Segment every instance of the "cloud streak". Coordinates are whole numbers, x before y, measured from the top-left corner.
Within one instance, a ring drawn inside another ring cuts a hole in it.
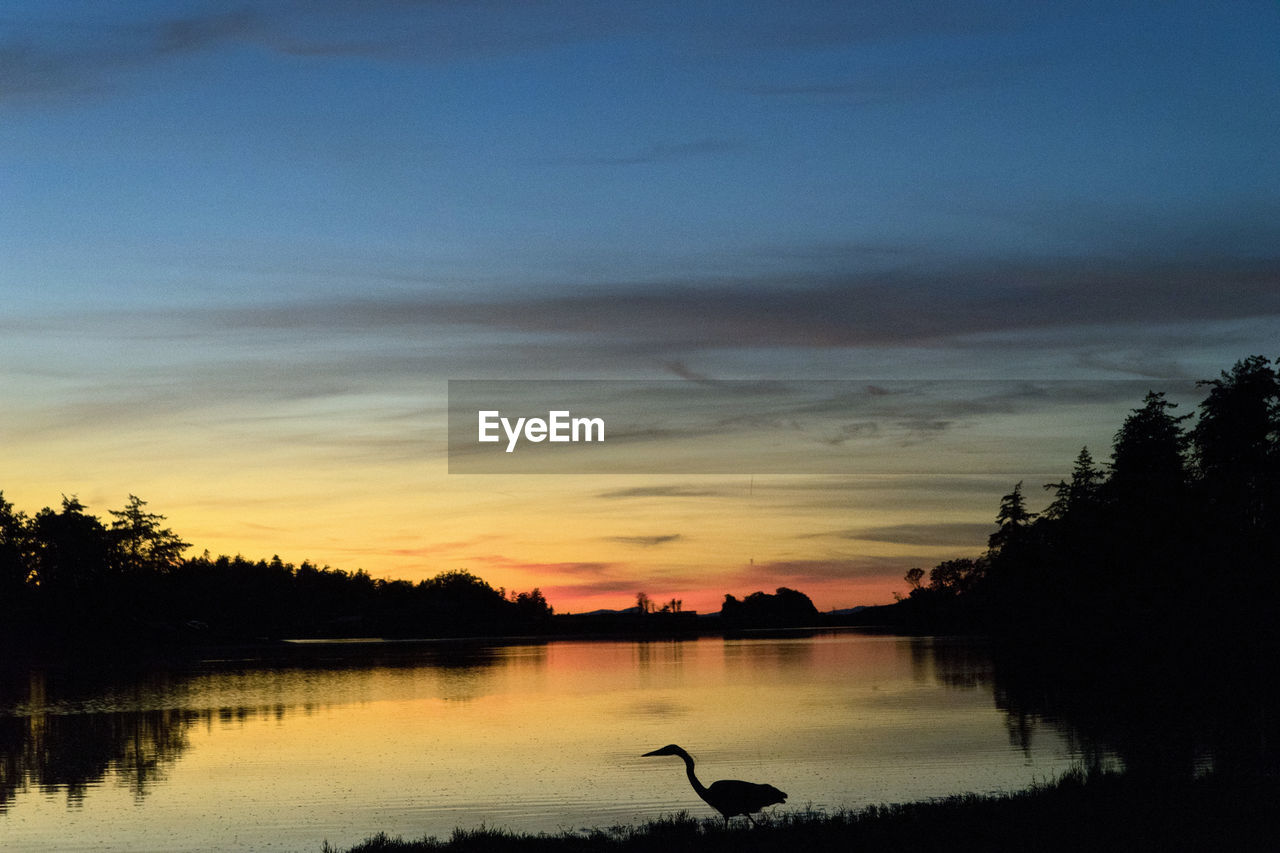
[[[679,534],[665,534],[663,535],[639,536],[620,536],[608,537],[606,541],[614,542],[619,544],[649,548],[677,541],[683,537]]]
[[[709,138],[679,143],[656,143],[630,154],[586,156],[575,157],[571,156],[540,161],[537,163],[545,165],[617,166],[631,166],[646,165],[728,153],[743,149],[744,145],[740,143],[721,139]]]
[[[644,14],[613,8],[604,13],[589,1],[571,4],[499,0],[459,3],[405,3],[394,0],[332,0],[320,3],[268,3],[248,1],[232,11],[115,22],[89,16],[70,21],[10,19],[7,38],[0,42],[0,97],[103,90],[104,77],[123,69],[142,68],[176,58],[235,44],[250,44],[273,53],[323,61],[357,57],[438,64],[539,51],[654,26]]]
[[[741,570],[725,582],[740,587],[773,588],[779,586],[789,586],[803,588],[805,584],[826,584],[833,581],[860,582],[876,581],[882,582],[899,580],[906,569],[914,565],[931,565],[937,558],[913,556],[893,557],[860,556],[847,558],[821,558],[772,561],[757,563]]]
[[[631,499],[703,498],[708,497],[720,497],[726,495],[724,491],[691,486],[673,485],[671,486],[646,486],[612,490],[598,494],[597,497],[608,500]]]
[[[988,536],[996,529],[994,524],[986,523],[940,522],[941,523],[891,525],[853,529],[840,534],[842,538],[858,540],[908,545],[920,545],[934,547],[984,547]]]
[[[674,346],[692,349],[727,347],[882,347],[954,340],[973,335],[1109,324],[1129,317],[1148,325],[1280,315],[1280,262],[1280,258],[1189,265],[1062,262],[1053,266],[1014,267],[994,261],[986,269],[789,279],[600,285],[587,292],[567,293],[549,286],[534,296],[516,295],[466,300],[440,293],[372,300],[318,300],[285,305],[213,310],[192,320],[235,329],[375,331],[458,327],[537,336],[597,335],[624,346],[640,342],[656,355]]]
[[[262,31],[262,18],[254,12],[242,9],[230,12],[176,17],[139,23],[99,24],[88,22],[57,26],[50,24],[14,28],[0,47],[0,98],[63,92],[89,91],[102,88],[104,75],[180,56],[213,49],[223,44],[258,37]]]

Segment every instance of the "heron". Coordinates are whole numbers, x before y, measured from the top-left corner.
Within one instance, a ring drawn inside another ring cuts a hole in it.
[[[787,794],[772,785],[735,780],[717,780],[708,787],[702,784],[695,774],[694,760],[687,751],[675,744],[671,744],[647,753],[643,757],[675,755],[683,759],[689,781],[695,791],[703,800],[722,814],[727,825],[731,817],[739,815],[745,816],[755,826],[751,813],[760,811],[767,806],[786,802]]]

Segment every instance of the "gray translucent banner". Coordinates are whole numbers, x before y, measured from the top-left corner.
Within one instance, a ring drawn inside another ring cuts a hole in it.
[[[949,472],[988,472],[994,457],[1035,459],[1043,463],[1049,453],[1066,469],[1082,445],[1091,444],[1098,459],[1106,459],[1110,439],[1129,411],[1140,406],[1148,389],[1166,391],[1171,401],[1194,399],[1191,383],[1114,380],[898,380],[704,381],[670,380],[451,380],[448,384],[448,462],[450,474],[814,474],[929,473],[942,463]]]

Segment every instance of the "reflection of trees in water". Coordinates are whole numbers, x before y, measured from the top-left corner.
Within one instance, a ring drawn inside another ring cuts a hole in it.
[[[310,714],[331,704],[328,688],[352,684],[352,672],[374,673],[387,669],[419,669],[431,673],[441,699],[467,699],[479,695],[499,658],[491,646],[461,646],[424,649],[395,648],[364,651],[308,649],[262,660],[232,662],[191,671],[149,670],[122,671],[105,666],[0,669],[0,815],[6,811],[18,795],[32,790],[66,793],[68,806],[79,806],[90,790],[110,779],[129,788],[136,798],[143,799],[191,746],[189,736],[193,726],[240,724],[251,719],[281,720],[290,713]],[[237,679],[250,682],[241,701],[216,707],[200,707]],[[283,696],[273,694],[292,683],[298,690]]]
[[[146,795],[150,786],[163,778],[189,744],[187,735],[190,725],[205,714],[177,709],[161,709],[141,711],[77,712],[67,710],[67,702],[50,691],[44,672],[34,671],[25,678],[25,689],[6,684],[5,704],[27,711],[22,716],[7,715],[0,717],[0,812],[4,811],[17,795],[34,787],[47,792],[65,790],[69,806],[80,805],[89,789],[113,774],[140,799]]]
[[[1110,765],[1112,753],[1105,740],[1095,738],[1080,730],[1071,715],[1063,714],[1061,702],[1037,705],[1034,700],[1035,692],[1023,692],[1029,685],[1004,659],[999,667],[988,642],[977,638],[917,638],[911,643],[913,671],[918,680],[934,680],[950,688],[971,690],[980,688],[992,692],[997,708],[1004,713],[1004,722],[1012,745],[1029,755],[1037,732],[1047,726],[1062,737],[1070,754],[1079,756],[1087,767],[1101,769]]]
[[[935,680],[945,686],[961,689],[974,689],[992,684],[992,662],[990,649],[985,643],[975,638],[959,637],[913,637],[909,645],[913,679],[924,684]]]
[[[811,668],[814,655],[814,644],[811,639],[819,633],[812,631],[775,631],[748,639],[741,637],[725,640],[723,646],[725,668],[732,672],[754,672],[766,669],[786,673],[807,671]]]
[[[1108,768],[1118,759],[1129,772],[1152,778],[1187,778],[1210,769],[1238,774],[1274,773],[1280,766],[1280,704],[1270,698],[1270,677],[1263,651],[1220,648],[1220,654],[1135,646],[1090,651],[1083,646],[1054,652],[990,646],[976,639],[914,638],[909,645],[914,678],[958,689],[991,689],[996,707],[1003,712],[1011,743],[1028,753],[1036,733],[1047,728],[1058,733],[1087,768]]]
[[[1093,653],[1080,649],[1051,654],[1002,649],[996,656],[995,702],[1007,715],[1010,732],[1023,743],[1037,723],[1045,723],[1060,731],[1089,766],[1105,766],[1109,755],[1116,755],[1129,773],[1154,779],[1186,779],[1209,770],[1249,776],[1274,773],[1280,764],[1277,747],[1280,724],[1277,705],[1266,688],[1270,679],[1260,657],[1252,662],[1172,654],[1166,650],[1132,647]]]
[[[651,640],[640,640],[631,644],[632,663],[639,672],[646,673],[653,667],[677,666],[683,662],[686,640],[682,638],[662,638]]]
[[[66,791],[69,804],[80,804],[89,787],[101,781],[112,772],[140,799],[145,796],[150,785],[165,778],[168,769],[188,746],[187,731],[191,721],[189,712],[160,710],[136,713],[47,715],[41,719],[33,718],[26,754],[32,758],[26,769],[30,779],[43,790],[61,789]]]
[[[439,697],[451,701],[470,701],[486,694],[491,689],[490,682],[495,667],[499,662],[499,656],[494,646],[464,644],[459,646],[433,650],[427,660],[434,676]],[[395,657],[381,662],[381,666],[422,668],[424,660],[420,655],[416,657]]]
[[[998,709],[1005,713],[1005,722],[1011,744],[1029,756],[1037,729],[1046,724],[1062,736],[1072,754],[1084,757],[1091,767],[1095,765],[1091,744],[1084,742],[1069,722],[1053,715],[1030,712],[1011,706],[1007,693],[1008,679],[998,677],[990,645],[979,638],[959,637],[913,637],[909,645],[913,678],[920,683],[937,683],[953,689],[964,690],[984,689],[992,692]],[[1105,756],[1105,750],[1096,757],[1100,763]]]

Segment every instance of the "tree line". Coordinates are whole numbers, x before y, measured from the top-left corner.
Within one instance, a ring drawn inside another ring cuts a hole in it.
[[[1099,464],[1086,446],[1077,456],[1069,477],[1044,485],[1053,498],[1042,512],[1031,512],[1022,482],[1002,497],[985,553],[907,572],[909,592],[895,608],[891,620],[927,630],[962,628],[1015,636],[1083,636],[1106,639],[1138,629],[1171,633],[1212,619],[1219,629],[1275,637],[1280,581],[1280,362],[1252,355],[1200,386],[1207,392],[1194,413],[1179,413],[1163,392],[1151,391],[1115,433],[1108,463]],[[534,633],[547,629],[554,611],[540,591],[508,593],[465,571],[450,571],[416,583],[312,565],[211,555],[182,556],[190,547],[135,495],[104,523],[73,496],[28,517],[0,494],[0,639],[8,645],[73,637],[227,639],[342,636],[418,637]],[[784,588],[775,596],[756,595],[740,602],[728,595],[721,613],[727,623],[766,624],[812,620],[812,602]],[[645,595],[637,601],[642,612],[659,610]],[[674,599],[663,607],[678,614],[682,603]]]
[[[1021,481],[1002,497],[985,553],[944,561],[928,571],[914,567],[905,576],[910,592],[896,607],[898,618],[926,627],[976,628],[1010,636],[1116,638],[1144,630],[1188,641],[1197,626],[1273,640],[1280,591],[1280,364],[1256,355],[1241,360],[1218,378],[1197,383],[1207,393],[1195,412],[1179,413],[1163,392],[1151,391],[1115,432],[1108,462],[1100,465],[1087,447],[1080,450],[1069,477],[1043,486],[1053,497],[1043,512],[1031,512]]]
[[[256,639],[359,636],[414,637],[498,634],[534,631],[549,621],[554,611],[539,589],[508,593],[463,570],[445,572],[420,582],[374,579],[362,570],[353,572],[301,563],[209,555],[182,557],[190,545],[164,525],[164,516],[149,512],[144,501],[132,494],[124,508],[109,511],[109,523],[91,514],[76,497],[64,497],[59,509],[46,507],[31,517],[16,508],[0,494],[0,638],[9,646],[73,639],[214,641]]]

